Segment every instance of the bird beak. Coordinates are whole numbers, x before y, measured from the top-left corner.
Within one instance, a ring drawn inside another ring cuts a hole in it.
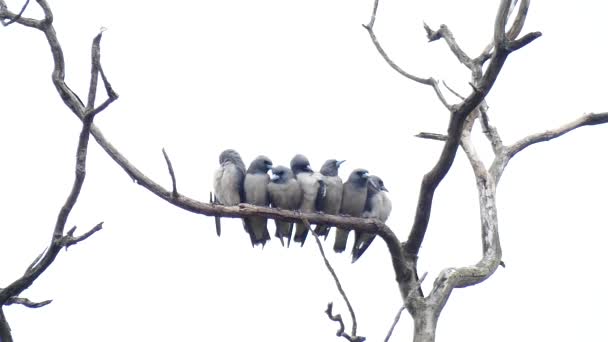
[[[273,173],[271,176],[271,180],[275,181],[279,179],[280,177],[276,174]]]
[[[267,167],[267,171],[270,171],[273,167],[273,165],[272,164],[268,164]]]
[[[362,174],[362,178],[367,179],[369,178],[369,173],[365,172],[367,173]]]
[[[389,192],[387,188],[384,186],[383,187],[382,185],[381,190],[388,192]]]
[[[310,165],[307,165],[305,169],[308,171],[313,172],[314,172]]]
[[[342,161],[337,161],[336,163],[336,167],[338,167],[347,160],[340,160]]]

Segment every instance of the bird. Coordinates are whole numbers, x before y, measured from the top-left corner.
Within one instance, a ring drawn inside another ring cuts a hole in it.
[[[237,205],[244,200],[244,191],[245,165],[238,152],[232,149],[226,149],[220,154],[219,159],[220,167],[215,171],[213,184],[214,190],[214,202],[223,205],[232,206]],[[221,236],[221,232],[220,217],[215,218],[217,236]]]
[[[343,186],[343,190],[342,201],[340,210],[340,214],[356,217],[361,217],[364,210],[367,196],[367,186],[369,173],[366,169],[359,168],[352,171],[348,179]],[[340,253],[345,250],[348,237],[349,231],[343,228],[337,227],[335,240],[333,249],[336,253]]]
[[[271,206],[274,208],[297,210],[300,206],[302,198],[302,191],[290,168],[283,166],[274,166],[272,170],[271,182],[267,186]],[[293,223],[280,220],[275,220],[276,228],[275,236],[279,238],[283,246],[285,246],[283,238],[287,238],[287,247],[289,247],[292,233]]]
[[[339,161],[335,159],[329,159],[322,165],[320,172],[322,174],[326,189],[326,193],[321,202],[321,206],[320,210],[325,214],[336,215],[340,212],[340,208],[342,200],[343,183],[341,178],[338,175],[338,170],[341,164],[345,162],[345,160]],[[330,226],[326,225],[317,225],[315,228],[315,235],[327,237],[329,232]]]
[[[307,158],[301,154],[297,154],[291,159],[290,166],[292,171],[302,190],[302,200],[299,209],[300,212],[305,213],[312,213],[320,209],[322,199],[325,194],[325,186],[322,179],[322,175],[313,171]],[[294,241],[299,242],[303,245],[306,239],[308,233],[308,229],[303,222],[297,222],[294,237]]]
[[[365,210],[361,216],[365,218],[373,218],[385,223],[390,215],[392,208],[392,203],[388,195],[388,191],[380,177],[372,175],[373,176],[369,176],[367,197],[365,206]],[[356,232],[355,244],[353,245],[352,256],[352,263],[358,260],[363,254],[373,241],[375,234]]]
[[[266,156],[260,155],[253,160],[247,170],[244,180],[244,194],[245,192],[244,202],[259,206],[268,206],[270,202],[267,186],[271,180],[267,172],[272,169],[272,161]],[[252,246],[259,244],[263,247],[270,237],[267,227],[267,218],[259,217],[243,218],[243,221],[246,232],[250,235]]]

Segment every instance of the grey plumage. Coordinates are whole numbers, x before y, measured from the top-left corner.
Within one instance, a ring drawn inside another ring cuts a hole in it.
[[[227,149],[222,152],[219,157],[220,166],[216,171],[214,175],[214,194],[215,198],[214,202],[224,205],[231,206],[238,205],[244,198],[244,190],[245,166],[238,152],[232,149]],[[221,233],[221,225],[218,217],[216,217],[216,231],[219,237]]]
[[[345,161],[338,161],[334,159],[328,159],[323,165],[320,171],[324,183],[326,188],[324,196],[321,201],[320,211],[326,214],[337,215],[340,211],[342,199],[343,184],[342,180],[338,175],[339,166]],[[327,236],[331,227],[327,225],[317,225],[314,232],[319,236]]]
[[[302,199],[299,210],[304,213],[311,213],[319,210],[320,205],[325,192],[325,186],[322,179],[322,175],[313,171],[307,158],[301,154],[297,154],[291,159],[290,166],[292,171],[299,184],[302,191]],[[308,232],[307,228],[301,221],[296,224],[296,230],[294,236],[294,242],[300,242],[302,246],[306,239]]]
[[[276,208],[294,210],[299,209],[302,197],[302,192],[300,186],[294,176],[293,172],[288,168],[284,166],[277,166],[272,169],[272,174],[271,181],[267,186],[271,206]],[[290,245],[293,223],[279,220],[275,220],[276,226],[276,231],[275,236],[279,238],[284,247],[285,245],[283,238],[287,238],[287,246]]]
[[[382,221],[383,223],[387,221],[392,209],[392,204],[388,195],[388,191],[380,177],[376,176],[369,176],[367,198],[364,212],[363,212],[362,217],[367,218],[373,218]],[[355,232],[356,237],[352,252],[352,261],[353,263],[359,259],[370,245],[376,235],[374,234]]]
[[[267,172],[272,168],[272,162],[267,156],[257,156],[251,163],[244,178],[244,189],[245,197],[244,202],[259,206],[268,206],[270,202],[267,188],[270,181],[270,178]],[[251,217],[243,219],[245,229],[250,236],[252,245],[261,244],[263,247],[267,241],[271,239],[267,227],[267,218],[259,217]]]
[[[347,181],[343,186],[343,191],[342,202],[340,212],[342,214],[360,218],[364,210],[367,196],[368,171],[364,169],[354,169],[351,173]],[[334,244],[334,251],[340,253],[345,250],[349,231],[338,226],[336,229],[336,236]]]

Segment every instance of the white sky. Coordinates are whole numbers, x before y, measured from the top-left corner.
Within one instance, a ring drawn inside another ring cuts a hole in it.
[[[248,164],[257,154],[267,154],[276,164],[287,164],[295,153],[305,153],[317,169],[327,158],[347,159],[340,172],[345,179],[353,168],[365,167],[384,179],[394,204],[388,223],[403,240],[411,225],[421,177],[435,162],[442,144],[412,137],[420,131],[444,133],[448,116],[430,88],[414,84],[391,70],[376,52],[361,24],[368,22],[373,1],[235,1],[52,1],[56,29],[65,52],[68,84],[85,99],[90,67],[90,42],[101,26],[109,28],[102,41],[102,63],[120,99],[96,119],[105,134],[133,163],[158,182],[171,186],[160,148],[167,147],[177,175],[181,193],[206,201],[220,150],[235,147]],[[172,207],[135,184],[92,140],[86,184],[68,225],[77,225],[81,232],[104,220],[104,230],[60,256],[45,274],[23,295],[33,300],[54,299],[51,305],[35,310],[12,306],[5,309],[16,341],[230,341],[244,339],[275,341],[333,341],[337,326],[322,313],[330,300],[344,317],[349,316],[312,240],[303,247],[282,248],[276,239],[263,250],[252,247],[238,220],[225,220],[222,238],[216,238],[212,218],[197,216]],[[529,148],[513,159],[498,186],[499,224],[506,268],[500,268],[488,281],[472,288],[455,290],[440,318],[437,341],[605,340],[605,281],[603,277],[606,218],[606,125],[579,130],[557,140]],[[50,52],[42,33],[14,25],[0,30],[1,105],[0,144],[3,161],[0,233],[0,288],[18,277],[49,242],[57,213],[71,187],[79,123],[61,101],[52,84]],[[506,143],[570,121],[586,112],[606,111],[605,5],[597,1],[562,2],[532,2],[524,32],[540,30],[544,36],[510,57],[488,99],[491,117]],[[475,57],[490,40],[497,1],[427,1],[414,3],[382,0],[376,24],[377,35],[393,59],[411,73],[444,80],[463,93],[468,91],[469,75],[441,41],[428,44],[421,24],[424,20],[434,28],[447,23],[465,50]],[[437,273],[445,267],[476,263],[481,253],[477,198],[473,175],[463,153],[459,152],[453,168],[436,193],[430,227],[421,251],[418,270],[430,273],[422,287],[428,292]],[[353,266],[348,255],[328,253],[358,314],[359,332],[373,342],[383,339],[401,302],[386,247],[380,240]],[[411,340],[412,321],[405,312],[392,341]],[[21,7],[18,1],[7,1],[14,11]],[[27,16],[40,15],[33,5]],[[331,251],[333,233],[324,246]]]

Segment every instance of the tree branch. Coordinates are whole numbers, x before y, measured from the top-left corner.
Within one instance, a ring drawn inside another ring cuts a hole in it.
[[[448,138],[438,161],[431,171],[424,175],[421,186],[415,218],[405,248],[408,254],[417,255],[425,235],[430,216],[434,192],[451,167],[459,144],[464,124],[467,117],[484,99],[491,89],[511,50],[507,48],[508,43],[504,31],[504,27],[507,18],[510,1],[503,0],[498,12],[495,25],[495,51],[485,72],[480,78],[479,84],[475,84],[474,92],[453,109],[448,129]]]
[[[447,101],[441,90],[437,81],[431,77],[429,78],[422,78],[409,73],[397,65],[388,55],[379,42],[373,29],[376,18],[379,0],[375,0],[370,21],[367,25],[362,25],[368,33],[373,43],[377,50],[383,58],[389,65],[393,69],[403,76],[411,80],[421,84],[427,85],[432,87],[441,103],[449,110],[451,110],[451,105]]]
[[[175,174],[173,169],[172,164],[167,153],[165,149],[163,147],[162,152],[165,159],[172,182],[172,195],[173,197],[177,197],[178,193],[177,191]]]
[[[44,13],[45,19],[41,21],[33,21],[22,18],[17,18],[7,10],[3,1],[0,2],[0,18],[14,19],[18,23],[36,28],[44,32],[51,49],[54,61],[53,80],[60,95],[68,107],[78,114],[82,121],[82,128],[79,136],[76,157],[74,181],[70,192],[57,217],[51,240],[47,249],[30,264],[23,276],[13,282],[8,286],[0,291],[0,307],[6,304],[10,299],[14,298],[27,288],[52,264],[62,247],[68,247],[85,239],[101,229],[101,223],[88,232],[78,237],[73,236],[75,227],[64,236],[63,232],[68,218],[78,198],[86,177],[86,162],[88,150],[88,145],[91,129],[95,116],[117,98],[103,74],[104,83],[109,97],[100,107],[94,108],[94,92],[97,82],[97,72],[102,73],[99,58],[99,48],[101,33],[94,38],[92,46],[92,63],[91,86],[89,93],[87,110],[82,103],[63,81],[64,75],[64,65],[63,54],[52,25],[53,16],[50,8],[45,0],[37,0]]]
[[[333,303],[329,302],[327,308],[325,311],[330,320],[334,321],[339,323],[340,327],[336,333],[336,336],[345,338],[347,340],[351,342],[363,342],[365,341],[365,337],[356,336],[352,336],[344,332],[345,328],[342,318],[340,314],[335,315],[334,316],[332,312],[333,308]]]
[[[22,305],[29,308],[39,308],[47,305],[51,303],[53,301],[51,300],[47,300],[40,302],[33,302],[26,298],[16,297],[12,297],[8,299],[8,300],[5,304],[6,306],[16,304]]]
[[[310,223],[306,219],[302,219],[305,226],[311,233],[315,240],[326,267],[330,273],[335,282],[337,288],[339,292],[343,298],[346,304],[352,319],[352,327],[351,336],[356,337],[357,324],[355,312],[347,296],[335,271],[329,262],[326,256],[322,245],[320,240],[317,235],[311,227]],[[342,331],[343,329],[343,322],[342,324]]]

